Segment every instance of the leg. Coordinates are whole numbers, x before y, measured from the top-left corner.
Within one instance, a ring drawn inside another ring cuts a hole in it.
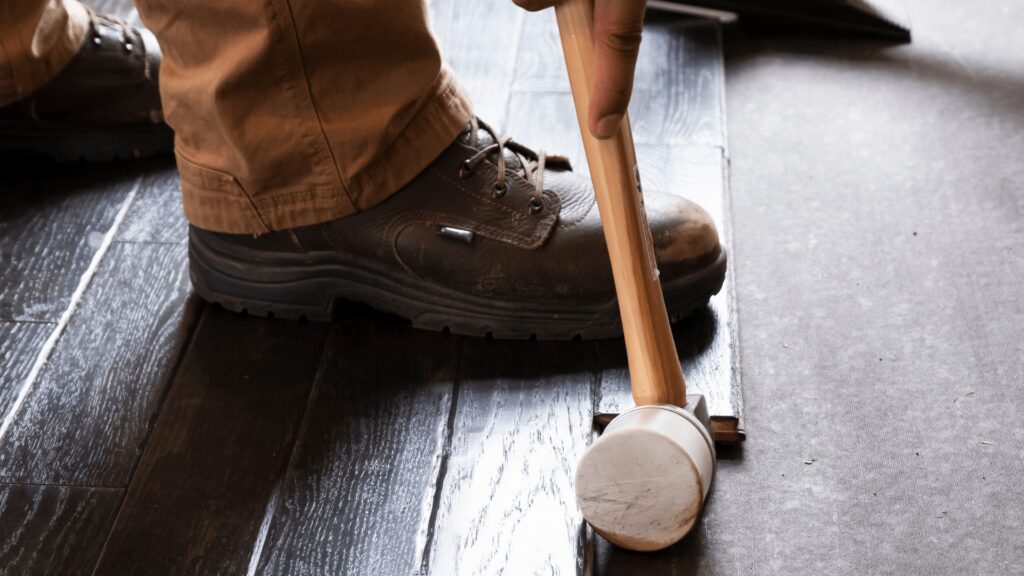
[[[0,106],[20,99],[36,90],[53,78],[72,58],[80,46],[88,28],[88,17],[85,8],[75,0],[0,0]]]
[[[471,117],[470,105],[443,64],[427,25],[426,8],[421,0],[329,3],[311,0],[253,2],[249,0],[140,0],[140,14],[159,39],[164,52],[161,86],[167,120],[176,131],[176,145],[186,214],[193,226],[222,232],[261,233],[329,221],[372,207],[413,179],[450,144]]]
[[[141,15],[160,40],[164,51],[161,85],[166,117],[174,129],[186,216],[191,221],[189,253],[192,284],[201,297],[234,310],[285,317],[332,318],[337,299],[358,301],[407,318],[420,327],[471,334],[540,338],[605,337],[621,330],[599,216],[588,181],[572,173],[566,159],[537,152],[498,133],[472,116],[470,105],[443,64],[429,30],[423,0],[327,1],[319,0],[143,0]],[[671,196],[651,194],[647,201],[670,312],[684,315],[720,289],[725,273],[725,259],[712,221],[699,207]]]
[[[40,156],[59,161],[100,160],[148,156],[169,153],[173,139],[170,129],[162,122],[157,81],[160,59],[159,47],[152,35],[119,19],[98,14],[74,0],[0,0],[0,157]]]

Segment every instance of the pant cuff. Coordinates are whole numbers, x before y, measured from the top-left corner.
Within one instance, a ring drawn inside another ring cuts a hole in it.
[[[361,171],[350,178],[346,187],[294,191],[251,198],[232,176],[205,168],[178,153],[178,165],[181,176],[183,200],[186,217],[196,227],[220,232],[256,234],[326,222],[347,216],[374,206],[388,198],[416,177],[450,145],[469,121],[473,113],[471,103],[447,66],[443,64],[431,97],[391,145]]]
[[[64,26],[57,36],[52,46],[47,47],[42,55],[33,54],[34,47],[24,45],[21,31],[12,30],[16,24],[4,21],[4,16],[0,14],[0,26],[10,33],[4,38],[0,38],[0,107],[26,97],[42,87],[56,76],[71,60],[81,47],[90,24],[87,9],[76,0],[64,0],[61,6],[47,8],[48,12],[43,18],[60,18],[66,14]]]

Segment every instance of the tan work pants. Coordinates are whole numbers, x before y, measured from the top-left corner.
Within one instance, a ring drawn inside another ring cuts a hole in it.
[[[176,133],[176,150],[186,216],[196,226],[221,232],[258,233],[333,220],[376,205],[412,179],[447,147],[471,117],[471,105],[444,64],[430,32],[424,0],[138,0],[140,15],[159,40],[164,54],[160,79],[165,117]],[[79,46],[88,23],[87,14],[75,0],[0,0],[0,103],[27,95],[57,73]]]

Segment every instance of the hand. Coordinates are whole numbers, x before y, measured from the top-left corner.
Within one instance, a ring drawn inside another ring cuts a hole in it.
[[[636,63],[641,41],[642,26],[647,0],[594,0],[594,47],[596,58],[596,73],[589,113],[589,129],[596,138],[605,139],[614,135],[628,106],[631,95]],[[532,12],[553,6],[561,0],[512,0],[519,6]]]

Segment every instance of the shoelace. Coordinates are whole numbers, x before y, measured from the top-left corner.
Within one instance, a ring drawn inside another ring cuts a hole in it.
[[[91,27],[93,32],[92,41],[95,46],[100,46],[102,43],[102,36],[100,30],[100,24],[104,25],[109,28],[117,29],[121,31],[121,41],[122,45],[127,52],[131,52],[134,48],[132,41],[129,35],[130,24],[126,21],[113,15],[96,13],[93,9],[88,9]]]
[[[534,151],[504,135],[500,135],[486,123],[474,117],[470,123],[470,145],[476,148],[479,144],[478,134],[481,129],[485,131],[494,139],[493,143],[481,149],[472,157],[464,161],[460,170],[460,177],[465,178],[483,161],[495,155],[497,156],[497,169],[498,175],[494,190],[494,198],[501,198],[507,191],[505,150],[512,152],[518,160],[522,168],[524,178],[534,185],[534,194],[529,206],[530,214],[536,214],[543,210],[544,172],[549,156],[542,150]],[[555,160],[568,166],[568,161],[562,157],[551,157]]]

